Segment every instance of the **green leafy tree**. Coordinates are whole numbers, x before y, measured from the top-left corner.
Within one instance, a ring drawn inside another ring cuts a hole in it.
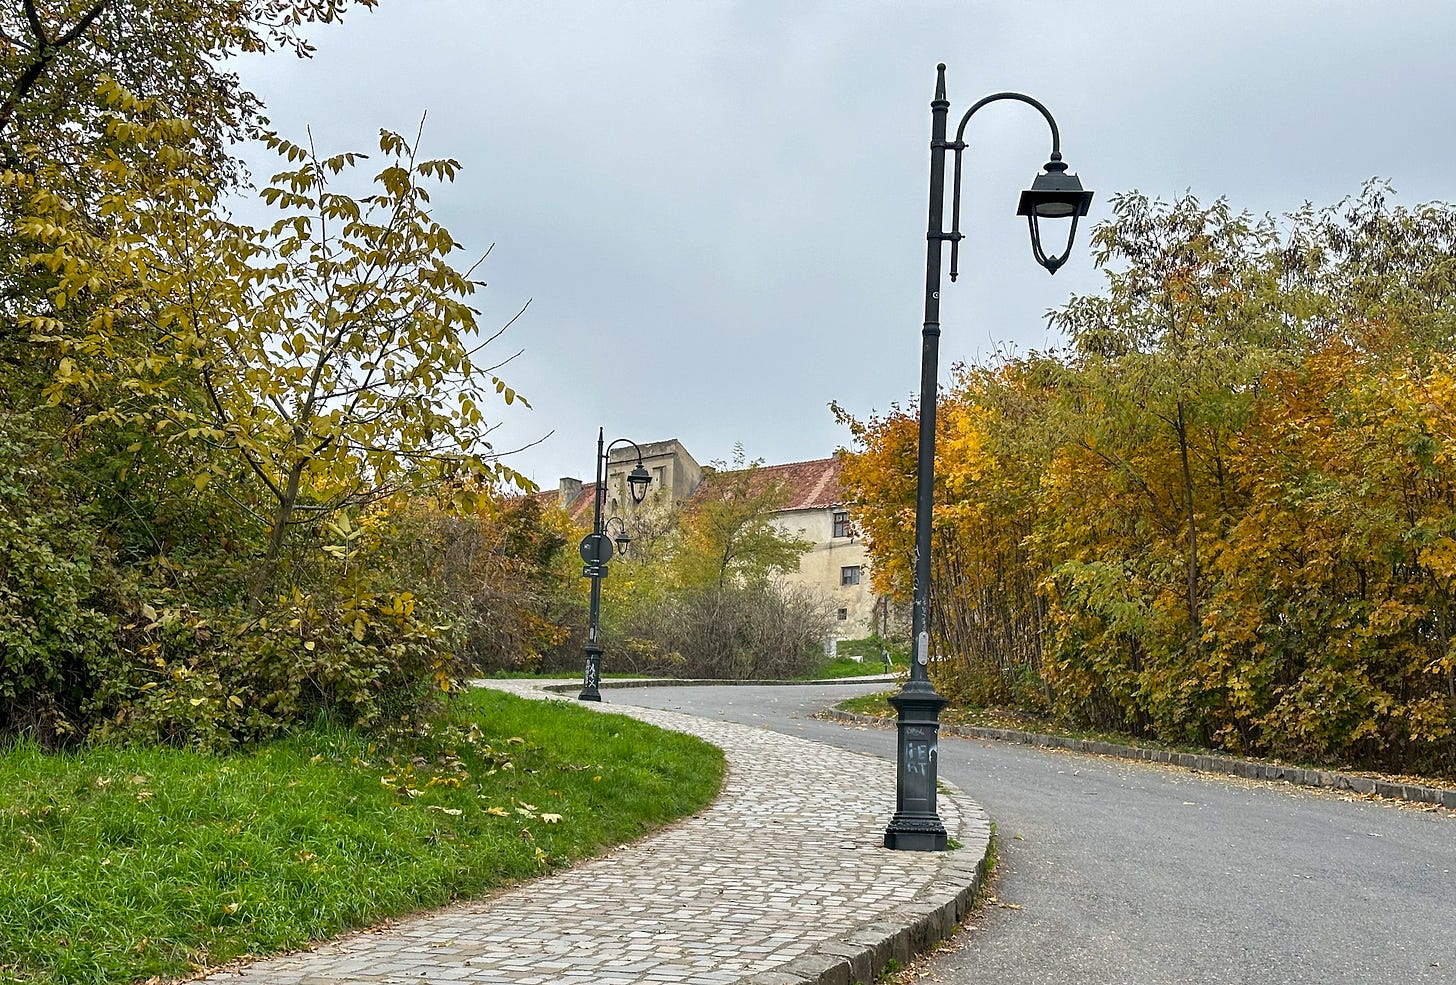
[[[95,165],[115,155],[137,121],[117,118],[114,96],[118,88],[152,105],[151,122],[168,119],[188,124],[174,152],[155,158],[129,156],[128,168],[166,174],[187,166],[217,189],[235,188],[245,177],[233,145],[256,135],[262,122],[260,102],[225,65],[228,58],[241,52],[290,51],[306,57],[313,49],[300,32],[306,25],[339,20],[350,5],[374,7],[376,0],[26,0],[0,4],[0,169],[39,179],[35,188],[63,195],[88,218],[95,235],[110,227],[103,193],[91,181]],[[27,336],[15,319],[50,287],[51,278],[21,261],[29,250],[17,225],[30,193],[12,181],[0,185],[0,388],[28,390],[36,382],[25,373],[37,364],[49,369],[50,352],[31,352]]]
[[[142,426],[163,442],[187,448],[202,443],[216,452],[194,475],[196,488],[222,481],[268,531],[268,542],[250,593],[255,612],[274,584],[288,528],[382,497],[412,475],[447,470],[525,483],[491,454],[482,407],[488,393],[514,403],[516,391],[474,360],[494,335],[476,344],[476,312],[466,302],[479,284],[451,263],[459,244],[429,214],[428,182],[453,180],[459,165],[450,159],[423,160],[403,137],[383,130],[379,146],[388,163],[375,175],[376,192],[358,199],[330,189],[329,182],[364,157],[347,153],[322,159],[311,150],[271,136],[268,145],[300,167],[278,174],[261,196],[285,214],[266,229],[233,223],[220,211],[215,188],[182,174],[154,183],[122,166],[98,165],[96,180],[109,183],[106,210],[140,233],[125,239],[90,234],[80,213],[58,195],[39,195],[23,226],[40,245],[34,259],[56,273],[49,313],[28,318],[35,338],[61,353],[47,399],[59,405],[79,390],[125,395],[96,409],[81,422],[87,427]],[[176,121],[146,128],[143,137],[166,151],[187,128]],[[147,108],[122,92],[120,109]]]
[[[384,131],[372,189],[344,191],[364,154],[324,156],[265,132],[260,103],[226,67],[237,52],[312,50],[300,31],[376,0],[17,0],[0,11],[0,401],[30,410],[5,416],[0,452],[0,560],[0,734],[28,730],[42,739],[113,736],[217,748],[274,734],[322,709],[362,726],[398,719],[462,673],[464,656],[546,645],[555,637],[530,591],[513,594],[514,573],[540,566],[515,554],[557,543],[529,516],[473,525],[470,506],[520,479],[493,454],[484,407],[519,398],[479,356],[494,335],[477,331],[472,268],[456,261],[459,245],[430,215],[429,191],[455,177],[456,161],[422,159],[414,142]],[[223,203],[249,183],[231,145],[260,137],[288,161],[261,193],[280,218],[261,229],[234,221]],[[470,542],[449,534],[478,527],[480,550],[462,558],[449,552]],[[416,564],[443,551],[452,579]],[[407,504],[426,499],[441,505],[411,514]]]
[[[92,100],[105,82],[112,81],[145,98],[159,99],[171,115],[195,123],[199,144],[215,164],[227,159],[227,142],[246,136],[262,109],[256,97],[219,63],[232,53],[288,50],[305,57],[314,49],[298,31],[304,25],[337,21],[352,3],[373,8],[378,0],[243,0],[223,3],[206,0],[20,0],[0,8],[0,132],[12,167],[19,163],[18,150],[31,146],[40,160],[75,160],[103,131],[104,108]]]
[[[673,582],[680,587],[723,585],[736,581],[762,581],[775,572],[797,570],[800,556],[813,544],[785,533],[773,524],[772,515],[787,503],[787,489],[761,470],[761,461],[747,462],[740,446],[732,469],[719,469],[704,478],[703,487],[683,509],[668,558]]]
[[[1176,530],[1181,542],[1188,638],[1195,647],[1201,631],[1200,527],[1229,507],[1228,436],[1247,419],[1252,386],[1282,348],[1270,263],[1277,239],[1273,221],[1234,212],[1223,199],[1207,207],[1188,195],[1172,203],[1153,202],[1137,194],[1113,199],[1114,218],[1098,228],[1093,237],[1094,258],[1109,274],[1105,293],[1076,299],[1055,315],[1052,322],[1066,333],[1074,354],[1075,383],[1069,377],[1070,439],[1076,449],[1141,494],[1148,515],[1147,537],[1161,540]],[[1171,456],[1156,454],[1166,444]]]

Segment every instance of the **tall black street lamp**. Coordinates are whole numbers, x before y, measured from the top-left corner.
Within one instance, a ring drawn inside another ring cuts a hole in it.
[[[963,137],[969,119],[982,107],[1001,100],[1017,100],[1038,109],[1051,129],[1051,158],[1020,198],[1017,214],[1027,216],[1034,258],[1053,275],[1069,257],[1079,218],[1087,214],[1092,197],[1062,160],[1058,128],[1049,111],[1036,99],[1014,92],[995,93],[978,101],[962,116],[954,141],[946,141],[948,104],[945,87],[945,65],[940,63],[933,102],[925,315],[923,326],[917,485],[911,668],[908,683],[890,701],[897,711],[897,809],[885,832],[884,845],[889,849],[936,851],[946,848],[947,834],[936,810],[938,714],[947,701],[935,691],[928,676],[930,563],[933,506],[942,244],[951,242],[951,280],[957,278],[962,154],[966,147]],[[1043,219],[1072,219],[1065,250],[1059,255],[1048,255],[1043,248],[1040,225]],[[952,231],[944,232],[945,152],[954,152]]]
[[[619,438],[604,448],[604,429],[599,429],[594,496],[594,516],[592,532],[581,541],[579,549],[584,563],[583,576],[591,579],[589,626],[583,689],[578,700],[601,701],[599,689],[602,649],[599,638],[599,621],[601,580],[607,576],[607,564],[613,555],[612,539],[623,551],[630,541],[621,517],[612,517],[604,522],[602,513],[605,496],[604,470],[612,448],[624,443],[632,445],[637,454],[637,463],[626,479],[633,503],[639,504],[644,500],[651,477],[643,465],[641,450],[631,439]],[[613,521],[619,526],[616,538],[608,538],[607,529]]]

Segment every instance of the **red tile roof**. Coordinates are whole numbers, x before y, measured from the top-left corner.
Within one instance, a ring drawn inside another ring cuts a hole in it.
[[[561,505],[575,523],[589,527],[592,521],[593,499],[596,484],[585,484],[574,500],[568,503],[560,503],[560,489],[542,489],[530,496],[537,501],[544,507]]]
[[[842,502],[842,490],[839,483],[840,463],[836,457],[810,461],[760,466],[753,470],[753,491],[758,491],[770,483],[779,483],[786,497],[785,505],[779,511],[788,511],[829,507]],[[712,485],[712,477],[706,477],[700,490],[706,490]],[[722,472],[715,475],[727,477],[751,470],[739,470],[735,472]]]
[[[715,477],[726,478],[751,472],[753,476],[750,493],[755,494],[771,483],[779,484],[785,497],[785,503],[778,512],[811,509],[819,509],[840,505],[843,501],[843,491],[839,483],[840,461],[833,457],[810,461],[760,466],[751,469],[704,473],[703,482],[689,499],[711,495]],[[595,484],[583,484],[581,491],[571,502],[560,504],[577,524],[587,526],[591,524]],[[557,506],[560,496],[559,489],[542,489],[531,496],[545,506]]]

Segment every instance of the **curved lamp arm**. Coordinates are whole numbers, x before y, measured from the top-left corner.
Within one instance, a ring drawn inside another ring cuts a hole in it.
[[[1045,120],[1051,133],[1051,149],[1047,171],[1059,175],[1067,169],[1062,162],[1059,130],[1051,113],[1040,101],[1019,92],[1000,92],[986,96],[971,106],[962,117],[957,128],[955,140],[945,146],[954,152],[952,219],[952,229],[947,238],[951,241],[950,278],[954,283],[958,275],[958,244],[963,237],[959,229],[961,197],[962,155],[967,146],[963,136],[971,117],[982,108],[992,103],[1005,100],[1019,101],[1037,110]],[[1042,248],[1036,214],[1028,211],[1028,221],[1034,255],[1038,262],[1053,274],[1064,264],[1070,254],[1079,216],[1087,211],[1084,207],[1070,211],[1072,223],[1065,252],[1059,256],[1048,256]],[[940,66],[936,99],[944,100],[944,66]]]
[[[642,451],[635,441],[627,438],[619,438],[608,444],[602,454],[602,461],[603,465],[609,462],[610,452],[619,444],[630,444],[636,452],[637,458],[636,466],[627,477],[627,483],[634,503],[639,504],[645,499],[647,488],[651,481],[651,477],[643,465]]]
[[[986,96],[971,106],[963,116],[957,128],[956,144],[964,147],[963,135],[970,118],[983,107],[997,101],[1006,100],[1015,100],[1028,104],[1040,112],[1045,119],[1051,132],[1052,139],[1051,156],[1053,160],[1061,159],[1059,130],[1053,117],[1044,105],[1034,98],[1018,92],[1000,92]]]
[[[605,520],[603,526],[603,533],[611,537],[620,553],[625,554],[627,548],[631,541],[625,522],[621,517],[615,515]],[[617,534],[613,537],[611,532],[614,522],[617,527]]]
[[[635,441],[624,437],[616,439],[607,445],[603,453],[605,459],[609,460],[611,451],[619,444],[630,444],[636,452],[638,464],[642,464],[642,453],[640,448]]]

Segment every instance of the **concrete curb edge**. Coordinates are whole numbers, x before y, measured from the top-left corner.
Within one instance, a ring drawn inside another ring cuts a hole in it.
[[[1271,780],[1441,806],[1456,811],[1456,790],[1412,784],[1395,783],[1355,774],[1258,762],[1210,754],[1195,754],[1137,747],[1114,743],[1006,729],[941,724],[940,733],[969,738],[986,739],[1091,753],[1119,758],[1175,765],[1198,771],[1227,774],[1250,779]],[[856,724],[893,725],[893,719],[827,708],[821,715],[829,719]]]
[[[606,679],[599,682],[598,689],[711,686],[811,686],[869,684],[881,683],[894,684],[900,679],[889,675],[852,678],[836,678],[815,680],[729,679],[622,678]],[[558,693],[567,693],[580,690],[582,685],[578,680],[570,683],[542,683],[541,689]]]

